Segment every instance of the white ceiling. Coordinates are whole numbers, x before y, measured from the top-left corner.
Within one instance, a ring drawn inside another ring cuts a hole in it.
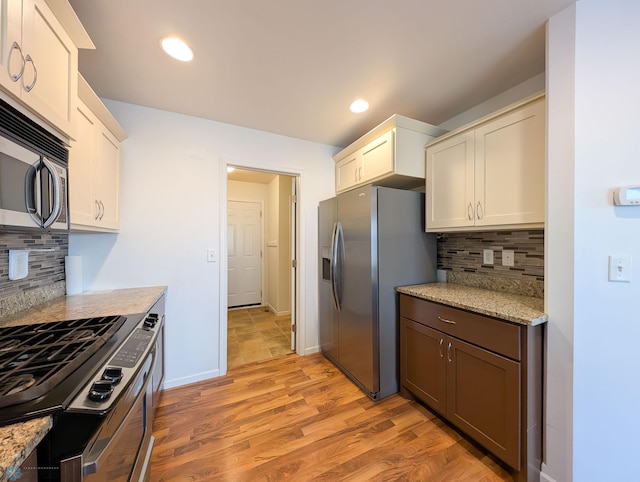
[[[80,70],[99,96],[337,146],[344,147],[393,114],[400,114],[436,125],[545,70],[545,20],[575,0],[90,0],[69,0],[97,48],[80,52]],[[192,46],[196,58],[189,64],[168,58],[159,47],[160,38],[170,35],[180,36]],[[367,99],[372,106],[365,114],[352,114],[347,106],[359,97]]]

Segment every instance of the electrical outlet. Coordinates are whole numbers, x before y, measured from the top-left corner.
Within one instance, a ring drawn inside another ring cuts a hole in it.
[[[483,264],[488,265],[493,265],[494,263],[494,251],[491,249],[484,249],[483,252]]]
[[[503,250],[502,253],[502,265],[505,266],[513,267],[514,265],[514,250]]]

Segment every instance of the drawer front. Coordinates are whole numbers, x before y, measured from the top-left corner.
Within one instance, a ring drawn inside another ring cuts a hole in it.
[[[521,360],[520,336],[522,327],[488,317],[463,310],[401,294],[400,295],[400,315],[473,344],[516,360]]]

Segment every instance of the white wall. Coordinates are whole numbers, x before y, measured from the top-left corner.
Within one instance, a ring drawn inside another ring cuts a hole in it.
[[[547,185],[545,246],[545,311],[549,316],[546,337],[545,408],[544,435],[545,439],[543,473],[550,480],[572,481],[573,439],[573,353],[574,335],[574,243],[575,177],[574,126],[575,4],[549,20],[547,27]]]
[[[638,480],[637,460],[640,449],[640,379],[638,296],[640,292],[640,271],[636,270],[632,283],[607,282],[607,256],[625,254],[640,262],[640,212],[638,208],[612,207],[612,190],[619,185],[640,184],[640,160],[638,151],[640,98],[640,2],[625,0],[584,0],[577,3],[576,28],[575,137],[575,222],[574,393],[574,480]]]
[[[545,73],[543,72],[499,94],[476,106],[461,113],[438,126],[451,131],[477,120],[484,116],[492,113],[511,104],[519,101],[530,95],[543,91],[545,88]]]
[[[219,375],[226,367],[226,349],[219,349],[221,332],[226,332],[226,312],[220,308],[226,305],[226,247],[221,246],[222,228],[226,219],[226,164],[300,174],[300,257],[301,287],[299,320],[302,332],[301,351],[307,353],[318,350],[317,317],[317,203],[334,194],[334,164],[332,157],[339,149],[334,147],[205,120],[113,101],[106,101],[107,106],[130,136],[122,145],[121,203],[121,231],[119,235],[75,234],[70,236],[70,254],[84,256],[84,290],[157,285],[167,285],[167,372],[165,386],[173,386]],[[217,248],[218,263],[206,263],[207,248]]]
[[[640,230],[640,211],[636,208],[613,207],[611,190],[620,185],[640,184],[640,164],[637,151],[638,128],[637,113],[640,109],[639,3],[625,0],[582,0],[573,7],[555,16],[549,24],[549,126],[550,130],[549,157],[550,168],[548,200],[550,213],[557,208],[561,214],[549,216],[548,275],[558,290],[548,298],[546,309],[551,319],[548,348],[547,445],[546,478],[562,481],[638,480],[636,461],[639,448],[640,418],[636,412],[640,402],[640,386],[638,382],[640,325],[637,312],[640,275],[632,272],[632,283],[607,282],[607,256],[625,254],[639,260],[640,246],[636,238]],[[570,285],[560,286],[553,273]],[[572,231],[568,239],[558,239]],[[571,377],[571,346],[573,350]]]
[[[266,301],[268,305],[273,311],[277,311],[278,285],[278,268],[280,260],[279,253],[279,199],[278,195],[280,182],[280,178],[278,176],[267,185],[268,201],[268,207],[266,216],[267,222],[266,234],[267,238],[266,258],[267,270],[267,274],[266,278],[267,282],[267,292]]]

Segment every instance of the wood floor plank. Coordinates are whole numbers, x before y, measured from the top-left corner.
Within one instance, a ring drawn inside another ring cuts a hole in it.
[[[151,463],[151,480],[155,482],[176,481],[305,481],[309,480],[342,481],[394,480],[491,482],[513,480],[501,466],[428,410],[415,402],[393,395],[377,402],[371,401],[332,364],[319,354],[303,357],[293,354],[230,369],[226,376],[168,390],[163,394],[154,424],[155,445]]]

